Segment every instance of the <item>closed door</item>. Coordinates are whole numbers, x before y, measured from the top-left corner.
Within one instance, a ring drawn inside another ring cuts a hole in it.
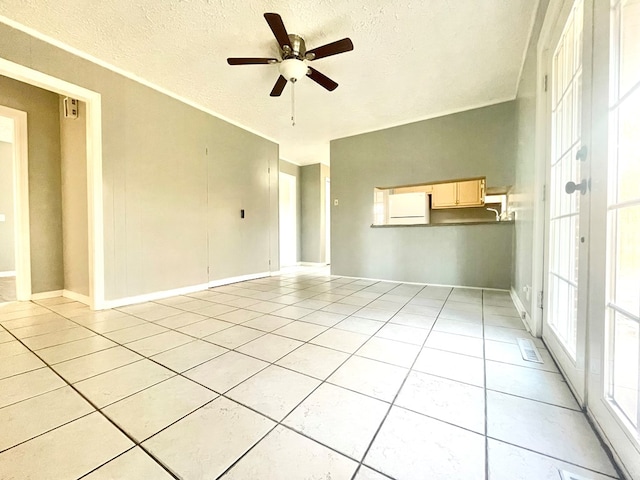
[[[594,108],[593,175],[592,253],[589,289],[591,327],[589,331],[589,343],[592,361],[589,371],[589,410],[613,448],[618,461],[630,478],[640,479],[640,0],[595,1],[594,18],[596,22],[594,45],[594,97],[597,101]]]
[[[589,226],[588,209],[589,194],[587,168],[582,141],[584,135],[582,117],[583,0],[566,1],[557,23],[547,50],[548,66],[547,87],[548,127],[546,239],[543,337],[557,360],[579,401],[584,402],[585,373],[586,291],[580,286],[585,285],[588,272],[585,236]]]

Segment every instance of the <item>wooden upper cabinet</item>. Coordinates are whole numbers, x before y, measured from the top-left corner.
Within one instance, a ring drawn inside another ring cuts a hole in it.
[[[432,209],[472,207],[484,205],[485,179],[478,179],[438,184],[433,184],[432,203]]]
[[[432,208],[449,208],[452,206],[456,206],[457,202],[457,183],[444,183],[433,185],[432,196]]]

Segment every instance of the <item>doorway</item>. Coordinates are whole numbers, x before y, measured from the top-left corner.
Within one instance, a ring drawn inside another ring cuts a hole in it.
[[[31,299],[30,241],[28,180],[27,137],[27,116],[25,112],[0,105],[0,246],[0,302],[20,300],[25,301]]]
[[[14,120],[9,117],[0,116],[0,303],[14,301],[16,300],[15,275],[16,277],[15,246],[14,189],[13,183],[14,176],[13,172],[14,154]]]
[[[280,267],[288,267],[297,265],[297,185],[295,176],[280,172],[279,175],[279,226],[280,248]]]
[[[0,75],[68,97],[74,98],[86,103],[86,175],[88,211],[88,235],[89,299],[81,299],[87,301],[92,309],[101,309],[105,307],[104,276],[104,244],[103,221],[102,171],[101,94],[92,91],[4,59],[0,58]],[[16,162],[21,168],[19,172],[14,172],[19,184],[18,194],[20,215],[19,226],[16,230],[21,236],[16,242],[16,250],[21,252],[20,261],[16,264],[17,300],[31,300],[31,282],[29,258],[30,241],[29,232],[28,176],[26,166],[27,153],[26,148],[26,113],[24,117],[24,128],[16,127],[16,136],[24,135],[24,142],[19,142],[21,162]],[[1,112],[4,116],[11,116]]]

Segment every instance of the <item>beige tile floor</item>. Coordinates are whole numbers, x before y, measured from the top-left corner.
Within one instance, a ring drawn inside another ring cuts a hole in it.
[[[544,346],[537,340],[545,364],[523,361],[515,339],[528,336],[506,292],[436,287],[332,277],[317,271],[301,270],[280,276],[249,281],[164,300],[98,312],[64,298],[0,305],[0,479],[171,479],[424,479],[559,480],[561,469],[594,480],[617,478],[616,472]]]

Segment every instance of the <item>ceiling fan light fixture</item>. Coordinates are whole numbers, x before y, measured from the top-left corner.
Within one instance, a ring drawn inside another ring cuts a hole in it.
[[[308,68],[306,64],[303,60],[293,58],[284,60],[279,64],[279,70],[281,75],[286,79],[290,81],[295,82],[306,75],[308,71]]]

